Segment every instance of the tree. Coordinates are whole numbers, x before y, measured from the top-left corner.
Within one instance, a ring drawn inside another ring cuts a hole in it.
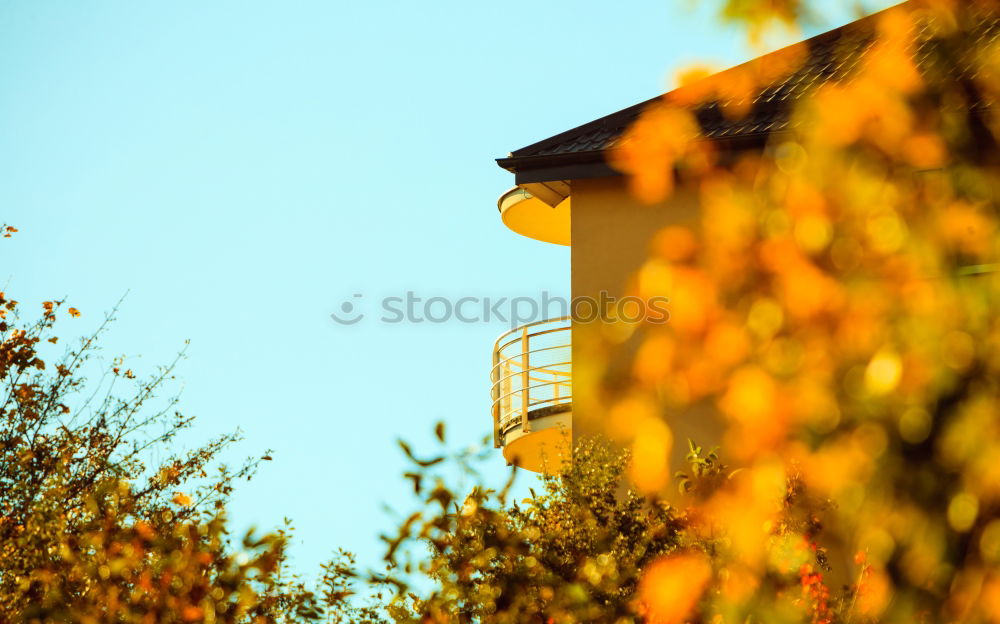
[[[388,541],[389,574],[370,574],[362,579],[372,588],[395,588],[395,598],[386,606],[386,614],[397,624],[424,622],[540,622],[545,623],[596,622],[681,621],[688,617],[713,580],[713,567],[739,535],[705,532],[705,503],[729,488],[760,488],[747,477],[722,464],[716,450],[705,450],[691,442],[687,471],[677,481],[689,504],[678,509],[658,496],[644,496],[629,485],[630,455],[600,439],[585,439],[576,446],[572,462],[565,463],[556,475],[542,475],[542,491],[518,502],[509,500],[516,471],[501,492],[475,486],[464,498],[460,486],[448,485],[447,473],[475,474],[474,460],[467,452],[421,460],[404,445],[415,466],[408,474],[421,505]],[[825,503],[809,497],[798,480],[773,483],[782,499],[769,537],[777,570],[764,579],[770,591],[789,594],[789,603],[804,586],[809,590],[802,606],[818,619],[851,611],[856,588],[840,597],[829,596],[816,572],[806,569],[811,563],[825,568],[829,565],[816,543],[820,528],[817,518]],[[766,592],[758,598],[761,612],[775,607]],[[347,577],[358,578],[357,571],[347,570]],[[742,579],[726,579],[728,588]],[[758,537],[744,530],[742,539]]]
[[[648,260],[665,278],[643,295],[670,294],[689,303],[684,321],[646,334],[630,388],[622,388],[618,400],[645,401],[668,413],[702,401],[715,405],[725,418],[724,456],[747,480],[772,486],[755,490],[731,481],[700,501],[702,531],[731,536],[727,546],[713,554],[713,579],[689,616],[791,621],[996,621],[998,617],[998,478],[992,466],[998,443],[998,252],[997,49],[995,3],[908,2],[858,26],[845,41],[857,51],[857,64],[815,87],[790,114],[790,130],[774,136],[765,150],[724,163],[689,131],[680,145],[655,142],[695,123],[691,107],[666,99],[627,135],[617,156],[644,198],[661,198],[677,179],[700,190],[704,210],[699,228],[677,228],[663,234],[683,243]],[[822,504],[814,510],[816,530],[800,531],[801,541],[822,556],[784,570],[786,580],[800,576],[804,587],[795,599],[772,579],[782,576],[774,561],[783,557],[781,508],[790,490]],[[746,96],[796,70],[809,53],[799,45],[784,52],[785,68],[746,66]],[[697,85],[695,102],[721,101],[727,115],[744,115],[730,87],[710,80]],[[693,299],[684,288],[709,283],[711,296]],[[669,485],[662,482],[648,486],[651,493]],[[636,465],[637,474],[657,467]]]
[[[647,500],[632,491],[619,492],[627,459],[606,445],[593,440],[578,447],[575,461],[565,466],[560,475],[543,477],[543,490],[518,503],[509,501],[511,482],[500,492],[477,487],[461,499],[440,474],[430,474],[427,464],[436,465],[441,458],[425,462],[414,459],[415,493],[423,502],[423,510],[410,516],[391,541],[388,556],[394,570],[414,570],[407,558],[422,545],[429,547],[427,557],[418,557],[417,572],[434,582],[434,589],[424,597],[408,588],[406,576],[372,578],[378,584],[392,583],[403,590],[389,612],[396,622],[545,622],[612,621],[634,613],[634,597],[639,571],[658,557],[679,548],[681,522],[669,504]],[[470,458],[459,456],[460,464]]]
[[[112,317],[51,366],[41,358],[43,348],[56,349],[55,323],[62,314],[63,302],[45,301],[40,318],[22,324],[18,303],[0,292],[0,606],[0,622],[209,622],[376,621],[373,609],[349,607],[351,555],[342,552],[325,566],[319,589],[309,588],[286,568],[287,527],[259,537],[250,533],[234,543],[226,527],[225,506],[237,480],[251,478],[259,463],[270,455],[250,459],[234,470],[216,465],[219,454],[239,439],[238,432],[224,435],[186,453],[170,454],[170,442],[194,421],[176,410],[176,396],[156,405],[156,395],[171,378],[176,361],[143,381],[118,359],[109,365],[95,358],[98,341]],[[164,460],[151,462],[153,449],[169,454]],[[86,372],[100,374],[99,383],[88,383]],[[6,238],[18,230],[2,226]],[[71,306],[67,315],[80,316]]]
[[[636,422],[607,433],[615,444],[636,450],[630,457],[593,442],[576,450],[573,463],[545,481],[543,493],[513,504],[509,491],[447,486],[444,457],[418,459],[409,473],[420,506],[387,541],[388,573],[360,575],[347,555],[329,565],[322,596],[282,575],[283,535],[244,541],[248,559],[234,557],[220,515],[233,478],[254,466],[195,485],[220,444],[146,469],[137,437],[148,385],[138,384],[136,399],[81,402],[74,412],[69,396],[82,387],[75,353],[49,373],[36,352],[61,305],[48,303],[38,324],[22,329],[1,328],[0,371],[5,381],[0,459],[1,612],[6,619],[331,619],[335,621],[456,622],[995,622],[1000,621],[1000,351],[1000,241],[996,99],[1000,90],[996,3],[913,0],[858,27],[851,41],[863,53],[832,80],[818,81],[763,150],[724,160],[697,133],[696,107],[710,101],[737,118],[762,87],[798,69],[808,50],[791,47],[777,68],[750,63],[728,82],[703,80],[653,106],[625,136],[612,155],[640,198],[655,202],[685,184],[701,193],[702,219],[698,227],[668,229],[649,259],[639,295],[686,302],[666,326],[643,328],[629,383],[610,388],[608,412]],[[687,470],[672,481],[662,465],[669,437],[670,417],[697,403],[716,407],[726,428],[719,451],[691,444]],[[758,29],[773,19],[793,23],[809,13],[808,2],[728,0],[725,15]],[[354,585],[387,596],[384,609],[353,609],[347,601]],[[664,503],[678,484],[675,506]],[[474,458],[459,453],[459,468]]]

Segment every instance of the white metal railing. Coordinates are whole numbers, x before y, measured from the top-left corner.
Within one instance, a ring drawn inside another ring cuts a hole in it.
[[[495,447],[501,447],[503,434],[512,427],[520,423],[522,432],[530,432],[530,413],[536,410],[570,403],[572,398],[571,373],[571,317],[562,317],[529,324],[506,332],[497,339],[493,350],[492,385],[491,392]]]

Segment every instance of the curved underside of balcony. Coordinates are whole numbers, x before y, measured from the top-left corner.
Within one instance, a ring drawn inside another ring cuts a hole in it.
[[[549,203],[521,188],[515,188],[503,194],[498,202],[501,219],[508,228],[517,233],[536,240],[562,245],[570,245],[570,198],[556,199]]]
[[[570,458],[572,439],[572,417],[571,404],[565,403],[532,410],[528,412],[529,432],[523,431],[521,420],[512,421],[508,427],[501,431],[503,455],[509,465],[514,465],[531,471],[552,474],[558,471],[563,461]]]

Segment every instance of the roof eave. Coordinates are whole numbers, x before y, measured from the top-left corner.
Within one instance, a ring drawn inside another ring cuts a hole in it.
[[[607,163],[606,156],[607,150],[595,150],[593,151],[519,157],[515,156],[496,159],[497,164],[502,168],[515,174],[515,185],[562,180],[571,180],[621,176],[621,172],[613,168]],[[784,134],[788,131],[775,131],[727,137],[707,138],[715,147],[721,159],[725,161],[740,153],[750,150],[763,148],[772,137]]]
[[[604,151],[588,151],[563,154],[499,158],[497,162],[499,166],[515,174],[515,184],[520,184],[614,176],[621,174],[607,164]]]

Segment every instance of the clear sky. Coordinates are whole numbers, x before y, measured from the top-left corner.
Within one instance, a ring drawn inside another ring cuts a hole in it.
[[[718,27],[706,2],[605,2],[514,0],[498,3],[452,2],[237,1],[119,2],[3,0],[0,7],[0,219],[22,230],[0,246],[0,286],[31,309],[44,299],[66,297],[84,316],[62,322],[63,334],[88,332],[123,293],[130,291],[104,349],[108,358],[127,353],[131,369],[150,371],[192,340],[181,369],[183,411],[200,416],[192,440],[240,427],[247,435],[233,459],[274,448],[274,458],[254,481],[240,486],[231,509],[235,526],[275,526],[287,515],[298,527],[294,556],[300,570],[310,572],[339,545],[358,552],[365,563],[378,562],[378,530],[392,525],[382,505],[407,509],[409,498],[397,436],[427,446],[434,421],[446,420],[454,445],[473,444],[491,430],[488,370],[492,343],[504,323],[379,324],[378,299],[413,291],[419,296],[535,296],[542,290],[569,296],[569,251],[520,237],[503,228],[494,202],[513,180],[492,161],[517,148],[658,94],[670,83],[674,69],[697,60],[724,67],[755,55],[738,33]],[[347,300],[370,315],[354,326],[340,326],[328,318]],[[850,20],[850,11],[831,8],[812,33]],[[504,475],[498,452],[490,471]],[[893,4],[884,0],[865,3],[871,9]]]

